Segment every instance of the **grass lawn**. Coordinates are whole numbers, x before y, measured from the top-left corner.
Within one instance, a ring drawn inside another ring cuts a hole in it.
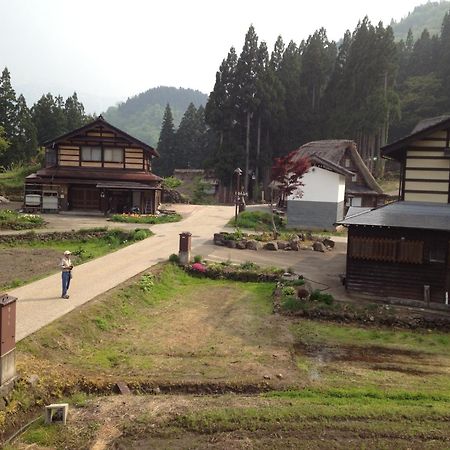
[[[133,243],[151,236],[152,232],[148,230],[129,231],[119,230],[110,230],[103,238],[88,238],[81,236],[73,240],[45,241],[38,239],[23,242],[17,241],[10,244],[0,244],[0,259],[9,262],[2,269],[0,273],[0,289],[8,289],[20,286],[58,271],[62,253],[66,250],[70,250],[73,254],[72,258],[75,265],[80,264],[124,247]]]
[[[8,195],[9,193],[17,194],[22,191],[24,185],[24,181],[27,176],[32,173],[39,169],[40,166],[24,166],[18,165],[9,170],[0,173],[0,194],[4,193]]]
[[[173,265],[158,266],[100,297],[20,342],[17,348],[18,368],[24,379],[35,372],[40,376],[37,398],[69,396],[71,405],[82,403],[82,407],[72,407],[68,427],[46,427],[37,422],[15,442],[18,449],[35,443],[42,448],[93,448],[101,443],[108,448],[347,448],[449,448],[448,421],[450,417],[450,336],[445,333],[370,328],[306,320],[294,320],[272,314],[272,284],[216,281],[191,277]],[[109,392],[116,381],[123,381],[143,396],[106,396],[80,400],[80,394],[70,397],[76,391]],[[25,385],[16,396],[26,405],[31,389]],[[161,389],[161,395],[144,395],[155,386]]]

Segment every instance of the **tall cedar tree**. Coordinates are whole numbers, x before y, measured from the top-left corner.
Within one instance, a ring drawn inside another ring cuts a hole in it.
[[[162,123],[160,135],[157,148],[161,158],[155,159],[155,172],[156,170],[160,176],[171,176],[175,168],[179,166],[175,156],[175,133],[172,112],[169,104],[167,104],[165,110]]]
[[[5,67],[0,78],[0,125],[3,129],[7,140],[11,142],[16,134],[17,118],[17,103],[15,91],[12,87],[10,74],[8,69]]]

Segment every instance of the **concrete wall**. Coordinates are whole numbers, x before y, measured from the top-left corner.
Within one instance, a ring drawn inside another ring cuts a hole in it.
[[[295,200],[311,202],[325,202],[336,203],[344,200],[345,186],[345,177],[336,173],[314,166],[303,176],[302,181],[304,185],[301,189],[303,193],[301,198],[298,197],[298,193],[296,192],[289,196],[288,200]]]
[[[287,200],[287,227],[290,228],[316,229],[325,230],[325,229],[334,230],[334,223],[343,218],[344,206],[344,202],[335,203],[329,202],[319,202],[305,201]]]

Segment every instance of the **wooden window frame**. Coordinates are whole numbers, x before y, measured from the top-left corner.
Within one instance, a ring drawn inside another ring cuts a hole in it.
[[[103,154],[102,147],[100,146],[81,146],[80,153],[80,162],[95,162],[102,163],[103,157],[102,159]],[[84,155],[83,156],[83,151],[87,149],[89,149],[91,153],[91,157],[92,155],[92,149],[95,149],[100,151],[100,159],[86,159]]]

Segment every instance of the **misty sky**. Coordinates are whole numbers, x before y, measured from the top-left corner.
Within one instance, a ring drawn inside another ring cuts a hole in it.
[[[323,25],[330,39],[339,40],[347,28],[353,31],[359,19],[367,15],[374,24],[381,20],[387,25],[391,18],[399,19],[425,0],[320,0],[316,1],[288,0],[229,0],[221,2],[210,0],[119,0],[0,0],[0,68],[9,67],[16,90],[25,93],[28,101],[32,102],[45,91],[67,95],[76,90],[90,111],[101,112],[101,108],[153,87],[164,85],[197,89],[209,94],[213,87],[216,71],[232,44],[240,53],[248,26],[253,23],[260,40],[265,40],[271,50],[277,36],[281,34],[286,44],[291,39],[298,43]]]

